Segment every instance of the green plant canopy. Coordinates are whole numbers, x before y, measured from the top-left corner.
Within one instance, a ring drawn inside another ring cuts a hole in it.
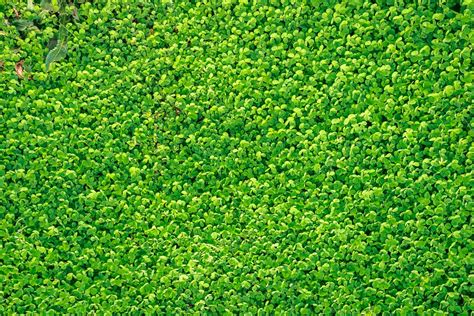
[[[473,174],[474,144],[473,85],[473,4],[472,0],[368,1],[262,0],[140,1],[122,0],[76,1],[0,1],[0,315],[30,314],[121,315],[187,314],[300,315],[309,314],[470,315],[474,309]]]

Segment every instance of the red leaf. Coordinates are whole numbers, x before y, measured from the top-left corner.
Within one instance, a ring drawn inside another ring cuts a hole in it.
[[[17,76],[21,79],[23,79],[24,78],[23,73],[23,68],[24,60],[20,60],[19,62],[15,64],[15,69]]]
[[[72,15],[75,20],[79,20],[79,17],[78,12],[76,7],[74,7],[73,10]]]

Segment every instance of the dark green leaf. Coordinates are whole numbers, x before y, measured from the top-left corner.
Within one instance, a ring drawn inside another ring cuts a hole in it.
[[[55,62],[60,61],[66,57],[67,53],[67,45],[63,42],[58,42],[58,45],[50,51],[46,57],[45,63],[46,65],[46,69],[49,70],[51,64]]]

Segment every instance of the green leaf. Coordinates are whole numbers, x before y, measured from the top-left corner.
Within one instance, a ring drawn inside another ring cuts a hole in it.
[[[28,10],[34,10],[34,4],[33,0],[28,0],[27,2],[27,6]]]
[[[58,45],[50,51],[46,57],[45,63],[46,65],[46,70],[49,71],[49,68],[52,63],[59,61],[65,58],[67,54],[67,44],[63,42],[58,42]]]
[[[41,8],[45,10],[53,10],[53,5],[52,5],[50,0],[42,0],[40,3]]]
[[[67,41],[68,32],[67,28],[63,25],[60,25],[58,33],[58,42],[66,43]]]
[[[36,28],[36,27],[32,21],[24,20],[25,19],[20,19],[13,22],[13,23],[18,31],[27,31],[27,30]]]
[[[54,11],[59,11],[60,9],[60,5],[59,0],[51,0],[51,4],[53,8]]]

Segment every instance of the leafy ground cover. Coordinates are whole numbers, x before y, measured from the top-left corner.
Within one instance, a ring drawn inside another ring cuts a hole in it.
[[[405,5],[402,1],[244,1],[109,1],[78,1],[61,12],[57,0],[46,7],[32,1],[4,1],[0,1],[0,222],[0,313],[45,313],[145,313],[335,314],[471,314],[474,306],[473,241],[473,142],[472,1],[419,1]]]

